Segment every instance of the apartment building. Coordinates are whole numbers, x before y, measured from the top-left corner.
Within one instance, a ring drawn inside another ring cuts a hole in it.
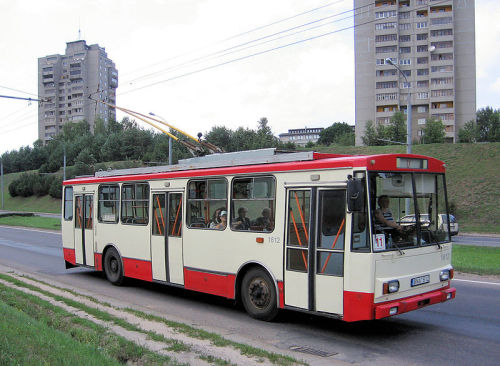
[[[397,109],[407,113],[408,95],[411,99],[412,111],[412,140],[421,139],[427,118],[431,117],[442,121],[445,126],[445,135],[448,142],[457,142],[458,131],[468,120],[475,119],[476,105],[475,21],[475,9],[474,0],[354,0],[355,16],[355,121],[356,145],[361,145],[368,120],[378,124],[388,124],[391,117]],[[404,76],[393,66],[386,62],[387,58],[399,66]]]
[[[68,43],[64,55],[49,55],[38,59],[38,84],[39,96],[42,101],[39,106],[38,125],[38,137],[45,142],[49,140],[61,131],[65,123],[86,120],[93,132],[96,119],[101,119],[106,123],[111,119],[116,119],[116,113],[114,109],[100,103],[95,103],[88,98],[90,94],[95,98],[107,101],[112,104],[116,104],[116,89],[118,85],[118,72],[112,60],[108,58],[104,48],[96,44],[87,45],[84,39]]]

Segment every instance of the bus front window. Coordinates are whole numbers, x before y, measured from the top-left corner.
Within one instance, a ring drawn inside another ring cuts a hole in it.
[[[448,224],[446,220],[447,214],[444,185],[444,176],[437,174],[380,172],[370,174],[370,194],[372,213],[373,251],[398,250],[425,245],[438,244],[449,240]]]

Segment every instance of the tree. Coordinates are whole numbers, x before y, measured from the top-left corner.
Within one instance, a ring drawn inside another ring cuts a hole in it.
[[[397,110],[390,119],[389,125],[387,127],[386,136],[385,138],[391,141],[404,143],[406,142],[407,132],[406,121],[406,117],[403,112]]]
[[[478,110],[476,116],[476,121],[478,132],[478,142],[496,142],[500,141],[500,109],[495,110],[490,107],[486,107]]]
[[[335,122],[330,126],[321,131],[320,136],[317,142],[319,144],[328,146],[333,143],[338,143],[339,139],[344,135],[348,134],[352,134],[352,127],[344,122]]]
[[[365,129],[365,134],[362,138],[363,144],[369,146],[379,146],[388,144],[384,141],[387,136],[387,129],[384,125],[380,124],[375,127],[372,120],[367,122]]]
[[[424,144],[437,143],[443,143],[445,140],[445,127],[441,120],[437,120],[429,117],[426,121],[426,125],[423,129],[423,135],[422,139]]]
[[[466,122],[463,128],[460,129],[458,133],[459,142],[466,143],[473,143],[477,142],[479,137],[479,133],[476,122],[473,120],[469,120],[471,121]]]

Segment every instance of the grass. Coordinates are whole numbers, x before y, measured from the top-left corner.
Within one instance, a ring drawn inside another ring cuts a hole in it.
[[[0,217],[0,225],[17,226],[30,227],[46,229],[59,230],[61,229],[61,220],[57,218],[42,217],[36,216],[30,216],[26,217],[22,216],[8,216],[6,217]]]
[[[80,318],[39,298],[5,286],[0,283],[0,318],[10,320],[0,322],[0,364],[21,365],[121,365],[125,364],[150,365],[175,365],[178,364],[168,357],[159,355],[123,338],[88,320]]]
[[[473,273],[484,275],[500,275],[500,248],[476,246],[470,246],[453,244],[452,253],[452,263],[455,270],[460,272]]]
[[[172,321],[133,309],[125,308],[124,310],[136,316],[144,319],[162,323],[171,328],[190,337],[199,339],[208,340],[215,346],[223,347],[230,346],[236,349],[240,350],[241,354],[253,357],[270,360],[273,364],[286,366],[300,364],[302,363],[291,357],[278,354],[262,350],[248,345],[235,342],[228,340],[217,334],[193,327],[186,324]],[[63,297],[59,297],[18,280],[8,275],[4,275],[0,274],[0,278],[17,285],[38,291],[44,294],[65,302],[70,306],[77,307],[98,318],[108,321],[112,321],[127,329],[138,331],[136,328],[127,328],[127,325],[123,325],[121,319],[113,317],[108,314],[100,314],[100,311],[77,303]],[[81,295],[71,290],[55,286],[29,276],[25,277],[31,280],[64,291],[76,296],[81,296],[95,303],[110,307],[110,304],[101,302],[93,297]],[[186,346],[181,343],[172,341],[169,350],[178,351],[184,351]],[[217,364],[225,365],[227,361],[213,358]],[[154,339],[154,334],[149,334]]]
[[[148,335],[150,339],[164,343],[168,345],[167,349],[177,352],[185,351],[189,351],[189,347],[183,343],[173,340],[168,339],[163,336],[153,332],[142,331],[142,329],[108,313],[92,307],[87,306],[79,302],[61,296],[55,295],[49,292],[36,287],[4,274],[0,274],[0,278],[4,280],[12,283],[17,286],[22,287],[39,292],[44,295],[53,298],[58,301],[64,302],[65,304],[74,308],[79,309],[101,320],[115,324],[125,329],[136,332],[140,332]],[[97,303],[99,302],[95,301],[93,302]]]
[[[8,190],[8,187],[11,182],[19,177],[23,173],[4,174],[4,209],[10,211],[36,212],[57,213],[61,213],[61,200],[53,198],[49,195],[41,197],[34,196],[28,197],[11,197]]]

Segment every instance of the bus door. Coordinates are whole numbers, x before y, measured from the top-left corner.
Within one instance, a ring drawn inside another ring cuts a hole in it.
[[[94,212],[93,208],[94,196],[92,192],[88,194],[75,194],[75,229],[74,233],[75,255],[76,263],[82,265],[94,267],[94,241],[93,222]]]
[[[287,232],[285,258],[285,305],[316,311],[339,314],[343,314],[344,246],[346,221],[346,191],[343,187],[338,189],[324,188],[311,188],[307,189],[288,189],[287,220]]]
[[[151,243],[152,263],[153,279],[182,285],[184,284],[183,269],[182,214],[182,192],[162,192],[152,194],[153,205]]]

